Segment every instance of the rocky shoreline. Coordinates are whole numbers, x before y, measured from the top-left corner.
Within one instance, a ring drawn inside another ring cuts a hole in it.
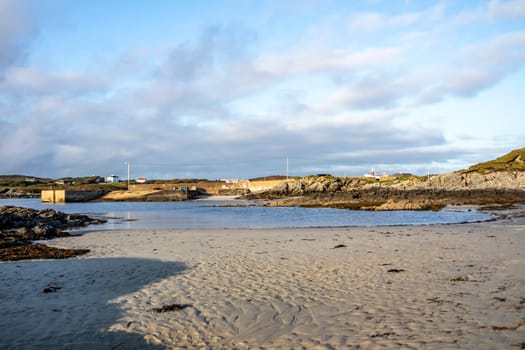
[[[306,193],[300,196],[280,195],[273,192],[248,195],[243,198],[255,200],[267,200],[261,205],[268,206],[290,206],[313,207],[330,207],[343,209],[360,210],[439,210],[449,205],[505,205],[525,203],[525,191],[508,189],[474,190],[442,190],[438,189],[420,190],[402,190],[387,187],[381,188],[358,189],[346,192],[322,192]]]
[[[503,172],[483,175],[477,174],[462,174],[458,173],[434,176],[425,180],[417,179],[384,181],[380,179],[324,177],[308,177],[284,182],[269,190],[258,193],[253,193],[242,196],[243,199],[267,201],[262,205],[279,206],[327,207],[367,210],[438,210],[448,205],[501,205],[525,203],[525,174],[521,172],[514,174]]]
[[[4,190],[0,190],[0,199],[10,199],[17,198],[15,199],[30,198],[40,198],[40,191],[35,192],[33,191],[27,191],[15,189],[2,189]]]
[[[5,261],[51,258],[54,259],[66,258],[87,253],[89,250],[81,249],[62,249],[32,242],[39,240],[46,240],[58,237],[70,236],[71,235],[63,230],[95,224],[99,224],[105,222],[105,220],[78,214],[68,214],[50,209],[38,210],[12,206],[4,206],[0,208],[0,260]]]

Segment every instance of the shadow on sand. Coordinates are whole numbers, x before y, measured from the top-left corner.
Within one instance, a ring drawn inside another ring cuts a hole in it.
[[[142,334],[123,331],[114,331],[109,328],[125,316],[127,295],[138,291],[148,285],[183,272],[186,268],[183,263],[133,258],[90,258],[84,259],[42,261],[24,261],[0,263],[0,341],[3,349],[134,349],[164,349],[165,347],[148,343]],[[143,312],[151,312],[151,306]]]

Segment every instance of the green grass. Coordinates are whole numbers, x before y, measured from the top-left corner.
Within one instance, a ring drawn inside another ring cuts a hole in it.
[[[521,149],[514,150],[507,154],[494,160],[492,160],[471,166],[466,170],[461,171],[464,173],[475,172],[483,173],[497,171],[525,171],[525,148],[519,148]]]

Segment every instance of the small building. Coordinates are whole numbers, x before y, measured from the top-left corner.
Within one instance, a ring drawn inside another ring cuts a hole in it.
[[[370,171],[363,175],[365,177],[371,177],[375,178],[376,176],[376,174],[374,168],[371,168]]]
[[[374,178],[377,180],[378,180],[383,177],[388,177],[388,175],[386,171],[384,170],[382,170],[380,175],[373,169],[375,168],[371,168],[370,171],[363,175],[365,177],[370,178]]]
[[[136,179],[136,183],[145,183],[147,182],[147,178],[145,177],[139,177]]]
[[[108,183],[119,183],[120,181],[119,176],[113,175],[109,175],[111,176],[106,176],[105,178],[105,182]]]
[[[55,181],[55,184],[60,185],[73,185],[74,183],[73,181],[64,179],[60,179]]]

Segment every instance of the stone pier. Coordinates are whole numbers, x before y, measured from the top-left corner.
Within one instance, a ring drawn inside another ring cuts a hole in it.
[[[86,191],[78,190],[41,190],[41,201],[44,203],[55,203],[78,202],[84,202],[96,199],[102,196],[107,191],[97,190]]]

